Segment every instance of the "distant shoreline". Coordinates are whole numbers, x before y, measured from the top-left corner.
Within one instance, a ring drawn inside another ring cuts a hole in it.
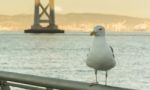
[[[65,14],[61,15],[61,14],[56,15],[56,24],[57,24],[59,28],[69,31],[76,31],[74,30],[86,32],[92,31],[92,30],[94,26],[99,24],[104,26],[105,27],[107,31],[114,32],[150,32],[150,19],[140,18],[125,16],[114,15],[106,14],[100,14],[82,13],[72,13],[68,14]],[[0,15],[0,29],[3,30],[8,30],[6,31],[15,30],[13,31],[23,30],[31,27],[33,23],[33,15],[20,14],[20,15],[9,16],[5,15]]]

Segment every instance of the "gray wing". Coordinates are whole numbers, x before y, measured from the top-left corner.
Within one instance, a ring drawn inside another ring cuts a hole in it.
[[[109,46],[112,52],[114,58],[115,58],[114,51],[112,47],[113,46]]]

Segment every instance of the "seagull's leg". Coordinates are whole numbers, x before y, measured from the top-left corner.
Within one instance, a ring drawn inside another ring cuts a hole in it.
[[[98,84],[97,75],[97,70],[95,68],[95,74],[96,84]]]
[[[95,76],[96,82],[90,84],[90,86],[98,85],[97,74],[97,70],[95,68]]]
[[[107,87],[107,81],[108,75],[108,71],[106,71],[105,77],[106,81],[105,79],[105,84]]]

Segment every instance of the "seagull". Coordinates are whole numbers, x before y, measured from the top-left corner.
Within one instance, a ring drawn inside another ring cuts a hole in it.
[[[107,85],[107,81],[108,73],[109,70],[116,66],[116,64],[114,52],[113,48],[109,45],[107,43],[105,39],[105,28],[103,26],[99,25],[95,26],[93,31],[92,31],[90,35],[92,36],[94,35],[95,37],[93,42],[93,46],[90,51],[87,57],[86,63],[87,65],[88,66],[94,69],[95,72],[96,82],[91,85],[98,84],[97,75],[98,70],[103,71],[105,71],[106,72],[105,77],[105,85]]]

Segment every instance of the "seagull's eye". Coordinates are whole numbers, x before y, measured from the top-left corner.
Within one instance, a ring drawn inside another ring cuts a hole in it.
[[[101,30],[102,30],[102,28],[98,29]]]

